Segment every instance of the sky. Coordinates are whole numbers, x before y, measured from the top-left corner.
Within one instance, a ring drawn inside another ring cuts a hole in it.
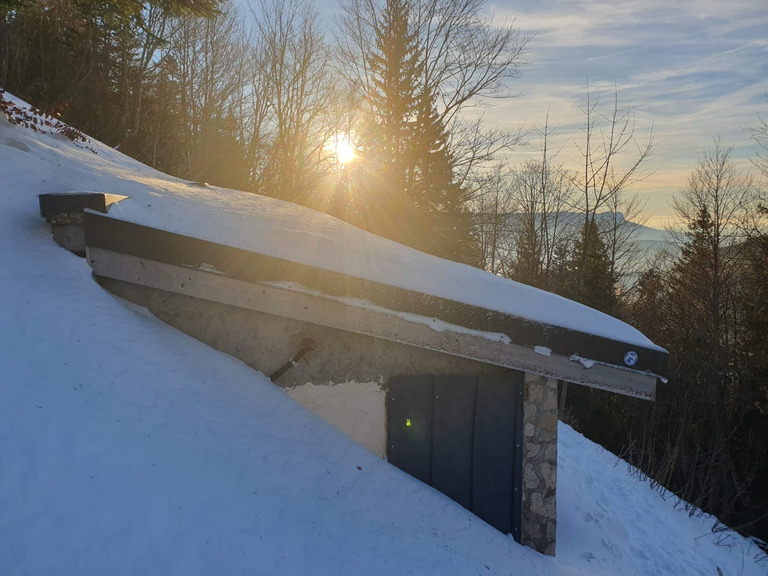
[[[734,146],[733,158],[745,160],[753,154],[753,146],[745,127],[756,123],[758,114],[768,116],[768,0],[737,0],[726,2],[707,0],[637,0],[620,2],[597,0],[507,0],[489,5],[499,20],[514,21],[520,29],[536,33],[528,48],[528,62],[518,83],[522,95],[487,113],[502,122],[541,123],[549,112],[550,123],[556,124],[563,162],[576,160],[574,143],[581,135],[580,128],[587,78],[591,93],[601,96],[603,104],[612,103],[614,82],[621,107],[633,106],[640,142],[646,140],[652,128],[657,146],[648,166],[655,172],[635,188],[647,197],[649,225],[661,226],[670,211],[668,203],[672,194],[685,186],[689,173],[717,137]]]
[[[757,122],[758,113],[768,117],[768,0],[681,0],[673,3],[668,0],[505,0],[487,3],[496,23],[513,22],[519,29],[536,34],[529,44],[521,77],[509,87],[520,96],[498,103],[484,113],[489,124],[532,129],[549,115],[549,123],[556,126],[554,145],[560,151],[559,160],[567,164],[577,161],[576,141],[580,138],[584,99],[588,79],[591,94],[600,96],[602,103],[611,105],[615,83],[621,108],[633,107],[638,139],[646,142],[652,129],[657,146],[647,168],[653,173],[634,189],[647,199],[648,225],[662,227],[667,219],[671,195],[685,186],[689,173],[717,137],[734,146],[733,157],[747,165],[754,148],[745,127]],[[513,158],[536,154],[536,133],[529,137],[529,146],[516,151]],[[318,0],[324,17],[336,11],[336,0]]]

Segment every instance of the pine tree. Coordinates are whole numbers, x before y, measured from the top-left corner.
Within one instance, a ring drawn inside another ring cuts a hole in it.
[[[517,228],[515,234],[515,259],[512,269],[511,279],[533,286],[540,287],[542,278],[542,252],[541,239],[537,227],[537,220],[542,215],[535,213],[524,213],[517,216]]]
[[[378,233],[400,241],[408,239],[409,231],[406,220],[413,204],[410,198],[414,169],[410,152],[414,138],[414,121],[416,114],[418,87],[421,68],[416,34],[409,26],[409,7],[405,0],[387,0],[383,10],[381,25],[376,30],[375,51],[371,59],[373,82],[368,98],[374,124],[364,140],[365,160],[372,175],[368,183],[370,199],[376,211],[371,216],[371,224]]]
[[[454,160],[450,151],[448,134],[436,104],[436,93],[425,80],[425,58],[417,31],[410,21],[411,3],[407,0],[387,0],[381,12],[381,18],[375,30],[375,52],[370,60],[372,82],[368,100],[372,117],[360,136],[363,154],[359,165],[357,182],[363,181],[361,194],[368,213],[362,221],[365,228],[424,251],[451,259],[477,264],[479,260],[472,236],[473,218],[467,207],[467,193],[454,179]]]
[[[52,113],[60,113],[62,120],[110,145],[123,144],[127,132],[138,133],[140,102],[150,80],[148,70],[157,61],[156,50],[168,38],[161,38],[156,23],[174,13],[188,16],[213,15],[221,0],[117,0],[106,2],[99,0],[27,0],[7,2],[0,1],[0,85],[33,104]]]
[[[758,235],[750,239],[745,236],[745,227],[756,211],[753,181],[730,160],[730,150],[716,140],[714,149],[706,154],[673,204],[678,215],[688,226],[680,238],[680,253],[665,279],[663,292],[644,304],[651,314],[647,321],[664,325],[656,334],[655,341],[670,351],[670,385],[660,388],[654,413],[642,437],[643,449],[633,463],[642,464],[646,472],[682,498],[732,526],[746,527],[767,510],[766,491],[768,436],[765,432],[768,397],[761,357],[765,358],[765,262]]]
[[[455,161],[449,149],[448,134],[438,113],[433,91],[425,86],[421,91],[418,103],[411,163],[414,167],[411,187],[412,192],[411,201],[415,212],[422,223],[421,249],[442,257],[475,265],[479,264],[479,252],[472,236],[473,218],[467,207],[468,197],[466,190],[455,181],[454,174]]]
[[[594,219],[588,219],[582,228],[580,236],[574,243],[569,265],[571,277],[570,285],[566,289],[569,297],[586,305],[605,312],[612,312],[616,304],[615,279],[611,272],[611,262],[605,245],[601,239],[597,225]]]
[[[744,313],[742,317],[743,331],[747,357],[752,365],[756,367],[761,374],[765,391],[764,398],[768,403],[768,348],[765,344],[768,340],[768,232],[758,231],[747,242],[744,252],[746,260],[741,295],[744,300]],[[768,209],[762,205],[758,207],[758,212],[768,217]]]

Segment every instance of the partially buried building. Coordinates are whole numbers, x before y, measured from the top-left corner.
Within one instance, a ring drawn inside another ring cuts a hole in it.
[[[87,258],[98,281],[115,294],[149,308],[158,318],[267,374],[298,401],[380,456],[451,498],[499,530],[546,554],[555,553],[558,382],[569,382],[652,400],[657,380],[666,375],[667,353],[635,329],[616,319],[567,299],[466,266],[436,258],[362,231],[329,216],[285,202],[251,194],[180,183],[162,190],[148,189],[145,197],[118,198],[113,202],[87,202],[82,221]],[[41,211],[54,222],[63,202],[56,197],[46,212],[46,197],[41,196]],[[76,199],[67,209],[78,212]],[[62,217],[69,225],[78,218]]]

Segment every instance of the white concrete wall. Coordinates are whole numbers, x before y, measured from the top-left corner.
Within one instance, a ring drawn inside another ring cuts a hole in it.
[[[287,389],[288,394],[311,411],[338,428],[359,443],[378,456],[386,458],[386,393],[377,382],[362,383],[353,381],[339,384],[327,383],[318,385],[310,383]]]

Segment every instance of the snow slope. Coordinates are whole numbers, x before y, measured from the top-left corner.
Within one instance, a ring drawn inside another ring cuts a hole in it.
[[[258,373],[159,322],[144,311],[121,303],[93,282],[87,263],[56,246],[37,210],[37,193],[92,189],[141,195],[151,204],[163,195],[164,177],[94,142],[98,156],[65,140],[12,126],[0,118],[0,345],[0,571],[1,575],[390,574],[515,574],[538,575],[637,574],[726,574],[765,575],[768,565],[754,562],[755,548],[735,535],[729,547],[715,545],[708,518],[693,519],[628,474],[625,466],[563,425],[560,429],[558,557],[546,558],[496,532],[453,502],[364,450],[302,407]],[[169,188],[182,185],[168,178]]]

